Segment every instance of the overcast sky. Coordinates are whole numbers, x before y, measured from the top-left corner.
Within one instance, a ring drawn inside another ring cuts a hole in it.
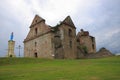
[[[58,23],[66,18],[66,16],[70,15],[77,29],[77,33],[82,27],[84,30],[88,30],[92,36],[96,37],[97,50],[101,47],[105,47],[114,53],[119,52],[120,52],[120,0],[1,0],[0,5],[0,56],[5,56],[7,53],[8,45],[8,41],[10,38],[11,31],[12,32],[14,32],[14,39],[16,42],[15,46],[15,52],[18,57],[18,49],[16,49],[17,46],[20,45],[23,47],[23,41],[27,35],[29,31],[29,27],[35,15],[37,14],[46,20],[46,23],[49,25],[54,26]],[[21,51],[21,55],[23,55],[23,49]]]

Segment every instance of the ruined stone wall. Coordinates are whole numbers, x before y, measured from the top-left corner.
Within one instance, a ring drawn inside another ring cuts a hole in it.
[[[59,28],[61,33],[61,38],[64,52],[64,58],[72,58],[70,59],[75,58],[76,58],[76,42],[75,38],[76,36],[76,32],[75,28],[73,28],[67,25],[62,24]],[[69,30],[71,30],[71,31],[69,35]]]
[[[37,57],[42,58],[53,58],[53,52],[54,54],[53,50],[54,51],[51,38],[53,36],[51,35],[53,34],[50,33],[46,34],[42,36],[35,39],[29,41],[25,43],[24,48],[24,53],[25,55],[23,56],[28,57],[36,57],[35,53],[36,55],[37,53]]]
[[[70,59],[80,58],[84,56],[85,55],[80,53],[84,53],[83,49],[78,47],[82,45],[82,46],[86,46],[87,48],[88,53],[95,53],[96,51],[96,47],[95,38],[91,36],[89,36],[89,32],[87,31],[82,30],[82,34],[80,31],[79,33],[81,34],[76,36],[76,29],[73,22],[72,21],[70,17],[71,16],[67,16],[60,24],[56,25],[56,27],[51,27],[45,24],[45,20],[40,17],[36,15],[30,27],[30,30],[25,40],[24,41],[24,56],[27,57],[31,57],[48,58],[54,58],[61,59],[65,58]],[[79,42],[79,46],[78,44]]]
[[[87,49],[88,54],[89,53],[95,53],[96,51],[95,40],[96,39],[91,37],[91,36],[81,36],[81,39],[84,47],[85,45]],[[92,41],[92,39],[93,39],[93,40]]]
[[[26,38],[26,40],[28,40],[35,37],[47,32],[50,30],[49,26],[47,26],[44,22],[40,22],[42,23],[39,23],[33,27],[31,28],[30,29],[30,30]]]
[[[53,56],[53,54],[52,39],[51,41],[52,33],[50,32],[50,28],[49,26],[45,24],[45,20],[40,17],[36,15],[30,27],[30,30],[25,40],[24,41],[24,56],[27,57],[34,57],[49,58],[53,58],[52,54]]]

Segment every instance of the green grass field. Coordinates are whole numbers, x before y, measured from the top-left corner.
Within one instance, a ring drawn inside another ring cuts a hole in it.
[[[0,58],[0,80],[120,80],[120,57],[108,57],[110,58],[92,59],[88,59],[70,60],[54,60],[44,59],[26,58]]]

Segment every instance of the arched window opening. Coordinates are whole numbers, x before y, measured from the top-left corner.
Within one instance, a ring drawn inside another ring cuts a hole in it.
[[[72,36],[72,31],[73,30],[69,29],[68,34],[71,38]]]
[[[91,37],[92,41],[93,43],[94,41],[94,37]]]
[[[37,20],[34,21],[37,23]]]
[[[94,46],[94,44],[92,44],[93,51],[95,49]]]
[[[37,35],[38,31],[37,27],[36,29],[35,27],[35,35]]]

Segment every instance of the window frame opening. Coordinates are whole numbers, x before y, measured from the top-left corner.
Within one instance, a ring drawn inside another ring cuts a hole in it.
[[[37,42],[35,42],[35,48],[37,46]]]
[[[72,37],[72,30],[70,29],[69,28],[68,33],[69,37]]]
[[[38,33],[38,28],[35,28],[35,35],[39,34]]]

